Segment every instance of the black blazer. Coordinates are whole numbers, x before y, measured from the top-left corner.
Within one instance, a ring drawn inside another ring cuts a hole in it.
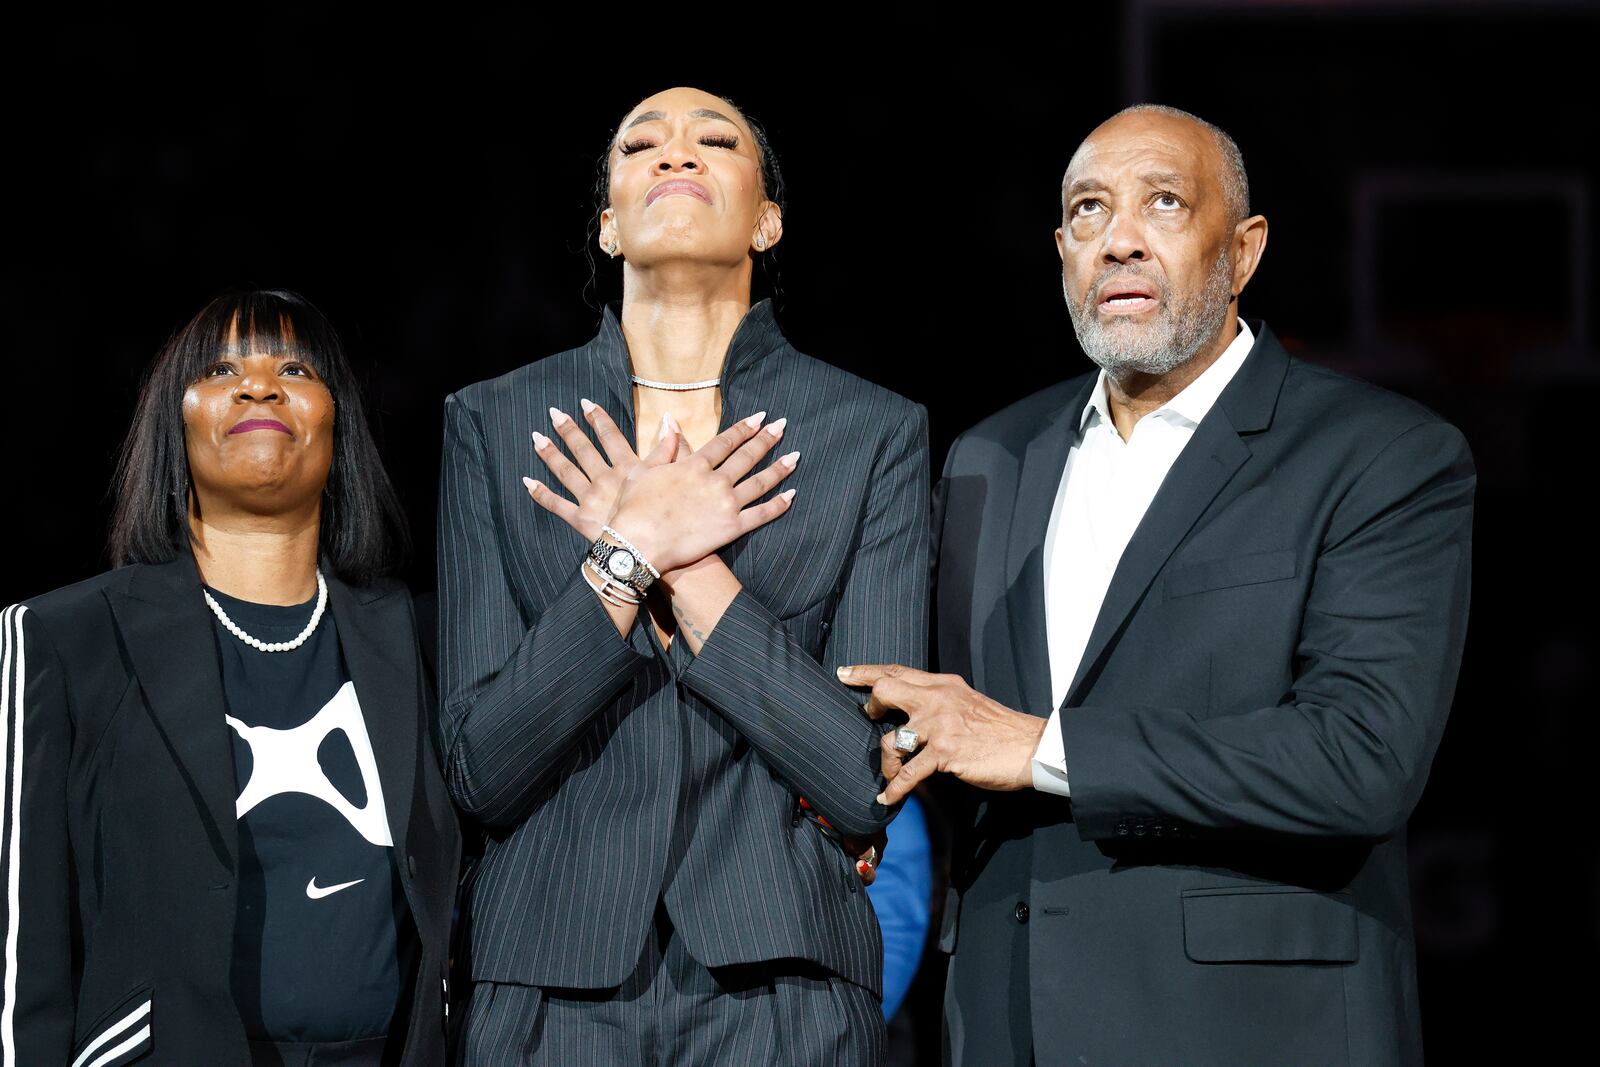
[[[549,428],[549,406],[577,413],[580,398],[594,398],[634,437],[628,355],[618,321],[610,308],[592,342],[463,390],[447,400],[440,524],[441,693],[447,782],[458,803],[491,829],[466,910],[473,979],[580,988],[615,987],[636,965],[659,898],[688,948],[706,966],[791,958],[810,960],[877,992],[881,985],[881,942],[872,908],[848,858],[797,807],[802,794],[842,832],[865,836],[884,826],[891,813],[878,804],[877,730],[832,672],[838,663],[924,660],[928,537],[926,420],[920,406],[793,350],[762,303],[751,309],[731,342],[723,371],[724,425],[760,410],[790,419],[782,447],[805,457],[783,487],[798,490],[790,512],[721,552],[744,587],[696,657],[678,640],[666,651],[643,622],[624,641],[579,572],[585,540],[529,499],[520,479],[537,471],[529,434]]]
[[[251,1060],[230,987],[237,855],[236,784],[213,626],[191,553],[165,564],[127,566],[6,609],[2,619],[5,796],[0,801],[0,867],[6,878],[0,1064],[86,1063],[248,1064]],[[398,581],[357,589],[326,575],[344,657],[361,699],[383,786],[402,882],[422,946],[403,1064],[443,1064],[447,947],[460,847],[458,825],[440,778],[430,729],[432,700],[422,669],[409,595]]]
[[[969,1064],[1036,1063],[1395,1064],[1421,1061],[1404,826],[1420,795],[1450,707],[1466,625],[1475,472],[1462,435],[1414,402],[1290,358],[1264,325],[1255,324],[1256,345],[1167,476],[1118,566],[1060,717],[1071,800],[1034,792],[973,795],[941,941],[953,955],[946,1017],[953,1061]],[[1094,377],[1086,376],[1038,393],[965,433],[951,451],[940,490],[938,619],[940,664],[1012,707],[1047,715],[1051,697],[1043,595],[1042,544],[1060,476]]]

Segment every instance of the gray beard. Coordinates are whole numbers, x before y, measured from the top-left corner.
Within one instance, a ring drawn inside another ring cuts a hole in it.
[[[1137,323],[1121,316],[1102,319],[1095,312],[1096,297],[1106,280],[1130,274],[1145,277],[1137,266],[1127,266],[1104,276],[1091,290],[1080,307],[1063,288],[1069,313],[1078,341],[1086,355],[1114,379],[1132,373],[1161,376],[1191,360],[1220,331],[1230,311],[1232,266],[1225,247],[1209,273],[1200,293],[1174,307],[1167,286],[1157,283],[1161,305],[1151,322]]]

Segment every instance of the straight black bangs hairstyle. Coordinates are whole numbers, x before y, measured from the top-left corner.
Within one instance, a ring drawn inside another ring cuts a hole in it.
[[[108,547],[112,565],[168,562],[177,556],[192,535],[189,522],[191,483],[181,402],[186,389],[220,359],[243,352],[263,352],[276,356],[293,356],[309,364],[329,389],[335,403],[333,455],[323,496],[319,538],[321,563],[346,582],[360,586],[400,568],[409,550],[409,531],[399,499],[384,468],[364,412],[360,386],[333,326],[308,300],[291,290],[236,290],[215,298],[167,341],[146,370],[132,424],[121,452],[114,483],[115,502]]]

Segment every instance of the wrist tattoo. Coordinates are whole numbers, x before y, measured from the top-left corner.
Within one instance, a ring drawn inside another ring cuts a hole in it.
[[[672,604],[673,612],[679,621],[681,626],[703,644],[706,640],[706,635],[698,629],[695,623],[689,619],[680,606]]]

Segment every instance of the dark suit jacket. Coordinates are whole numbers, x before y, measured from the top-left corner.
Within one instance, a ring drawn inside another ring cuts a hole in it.
[[[0,863],[6,882],[0,1064],[68,1064],[94,1046],[84,1063],[249,1064],[249,1052],[230,988],[238,849],[234,765],[213,626],[192,556],[186,551],[169,564],[127,566],[6,609],[3,618],[4,777],[8,787],[0,803]],[[456,819],[440,777],[430,728],[433,702],[421,670],[409,595],[398,581],[353,588],[325,574],[345,660],[360,697],[385,793],[402,884],[419,934],[421,961],[408,1014],[405,1065],[443,1064],[447,951],[460,847]]]
[[[791,511],[720,553],[744,587],[696,657],[678,640],[666,651],[643,622],[624,641],[578,570],[587,546],[580,535],[530,501],[520,479],[538,470],[529,434],[549,428],[549,407],[577,413],[580,397],[596,399],[634,439],[628,354],[612,309],[592,342],[464,390],[448,399],[440,527],[441,669],[447,781],[458,803],[492,831],[466,906],[473,979],[595,989],[618,985],[637,963],[659,899],[692,955],[707,966],[792,958],[812,961],[877,992],[881,983],[881,944],[871,907],[848,858],[797,807],[802,795],[844,834],[869,835],[891,815],[878,803],[877,730],[832,672],[841,663],[924,659],[928,537],[926,421],[920,406],[793,350],[762,303],[751,309],[731,342],[723,371],[724,425],[760,410],[790,419],[782,446],[805,456],[784,486],[798,491]]]
[[[1291,359],[1263,325],[1252,351],[1172,468],[1120,561],[1060,717],[1071,800],[1034,792],[973,795],[942,939],[952,958],[946,1033],[957,1064],[1026,1063],[1030,1046],[1039,1063],[1394,1064],[1421,1060],[1404,836],[1451,706],[1466,624],[1474,470],[1462,435],[1426,410],[1391,393]],[[1036,394],[963,434],[950,453],[940,492],[938,622],[940,664],[1010,706],[1045,716],[1051,704],[1041,561],[1046,524],[1093,375]]]

